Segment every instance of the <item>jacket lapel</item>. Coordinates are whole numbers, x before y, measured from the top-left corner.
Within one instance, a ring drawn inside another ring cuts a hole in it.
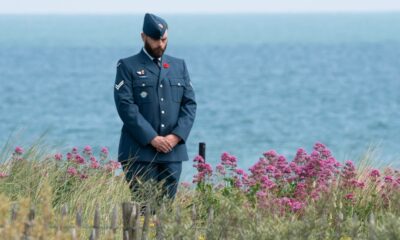
[[[140,57],[140,59],[143,65],[147,70],[151,72],[158,77],[158,70],[156,65],[150,59],[142,49],[139,55]]]
[[[169,63],[168,59],[169,60],[167,56],[165,54],[162,58],[161,64],[160,75],[160,82],[163,81],[169,70]]]

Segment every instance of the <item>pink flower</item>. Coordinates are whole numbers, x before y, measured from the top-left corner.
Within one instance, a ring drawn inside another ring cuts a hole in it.
[[[331,155],[331,153],[329,149],[325,149],[321,151],[321,156],[326,159],[330,157]]]
[[[268,176],[263,176],[261,179],[261,183],[263,188],[270,189],[274,188],[276,185],[275,183],[268,178]]]
[[[311,158],[314,159],[318,159],[320,155],[318,151],[314,150],[311,154]]]
[[[61,153],[57,153],[54,155],[54,159],[58,161],[61,161],[62,159],[62,154]]]
[[[101,149],[101,153],[106,154],[106,155],[109,154],[109,151],[107,147],[102,147]]]
[[[393,181],[393,177],[391,176],[385,176],[384,180],[386,184],[387,183],[392,183]]]
[[[95,169],[101,168],[100,167],[100,165],[98,161],[91,161],[90,166],[90,168]]]
[[[283,173],[288,174],[292,173],[291,172],[291,169],[289,167],[285,167],[283,170]]]
[[[84,154],[88,155],[92,155],[92,150],[91,146],[87,145],[84,149],[84,151],[83,149]]]
[[[300,164],[304,162],[306,158],[307,154],[305,150],[301,148],[300,147],[297,151],[296,155],[293,161],[294,162],[297,164]]]
[[[121,163],[117,161],[111,160],[110,161],[112,164],[115,170],[120,168],[121,167]]]
[[[289,205],[290,206],[292,211],[296,212],[302,209],[304,204],[303,203],[299,201],[294,200],[290,202]]]
[[[342,168],[341,178],[342,176],[343,186],[346,187],[352,187],[356,185],[355,183],[356,171],[355,167],[352,161],[349,160],[345,162],[345,165],[343,169]]]
[[[265,156],[263,157],[267,157],[265,158],[271,159],[277,157],[277,154],[275,150],[270,150],[266,152],[262,154]]]
[[[88,174],[83,173],[81,174],[80,175],[80,179],[87,179],[88,178]]]
[[[104,160],[108,157],[109,153],[109,151],[107,147],[102,147],[101,150],[101,158]]]
[[[281,172],[276,172],[274,175],[275,180],[276,179],[279,179],[283,176]]]
[[[345,199],[350,200],[354,200],[354,198],[355,198],[353,193],[348,193],[350,194],[346,194],[344,197]]]
[[[24,149],[22,147],[18,146],[16,147],[14,152],[16,153],[14,154],[21,155],[24,153]]]
[[[245,173],[243,169],[236,169],[236,174],[241,175],[243,175]]]
[[[326,146],[324,144],[317,142],[316,144],[315,142],[314,149],[314,150],[318,152],[322,152],[322,151],[326,150]]]
[[[275,171],[276,170],[275,166],[271,165],[269,165],[265,168],[267,172],[271,173]]]
[[[73,167],[69,167],[67,170],[67,173],[72,176],[74,176],[78,174],[78,173],[77,169]]]
[[[78,148],[77,147],[73,147],[71,153],[73,154],[77,154],[78,152]]]
[[[265,191],[258,191],[256,194],[256,195],[258,199],[262,199],[266,198],[267,194]]]
[[[8,174],[4,172],[0,172],[0,179],[5,178],[9,176]]]
[[[71,153],[67,153],[67,157],[66,155],[68,161],[71,161],[73,158],[73,154]]]
[[[295,190],[295,194],[294,192],[296,198],[301,199],[305,199],[307,196],[306,188],[306,184],[304,183],[298,183]]]
[[[79,164],[85,164],[85,159],[81,156],[78,154],[75,156],[75,162]]]
[[[192,165],[197,169],[198,173],[198,174],[195,175],[193,179],[193,183],[199,183],[204,181],[207,176],[209,177],[212,176],[212,168],[210,164],[204,162],[204,159],[200,158],[195,158],[194,161],[199,163],[197,164]]]
[[[200,163],[204,163],[205,161],[202,156],[198,155],[194,158],[194,160],[192,161]]]
[[[221,174],[221,175],[225,175],[226,173],[225,168],[222,164],[218,164],[216,167],[217,172]]]
[[[228,154],[230,153],[224,152],[221,156],[221,164],[227,166],[232,167],[236,167],[237,165],[237,160],[235,156]]]
[[[267,162],[264,158],[260,158],[258,162],[251,167],[249,169],[253,176],[253,178],[258,179],[265,174],[266,174],[266,168],[268,163]]]
[[[121,163],[117,161],[113,160],[111,160],[105,165],[105,169],[110,172],[114,171],[120,168],[121,167]]]
[[[314,200],[318,200],[320,197],[320,191],[317,189],[315,189],[311,191],[311,198]]]
[[[234,179],[234,186],[237,188],[241,188],[243,185],[239,177],[235,176]]]
[[[375,178],[376,178],[380,177],[380,173],[379,170],[375,169],[374,169],[370,172],[369,176]]]
[[[365,183],[361,181],[357,181],[357,182],[356,186],[360,188],[364,188],[365,187]]]
[[[196,168],[198,172],[193,178],[193,183],[199,183],[204,181],[205,177],[210,176],[212,176],[212,168],[210,164],[204,162],[206,161],[199,155],[194,158],[195,165],[194,163],[193,166],[194,167]]]

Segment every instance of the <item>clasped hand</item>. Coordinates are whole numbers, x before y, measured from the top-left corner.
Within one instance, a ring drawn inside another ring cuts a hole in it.
[[[173,134],[170,134],[164,137],[162,136],[157,136],[151,141],[151,145],[159,152],[167,153],[171,151],[177,145],[180,140],[181,139],[177,136]]]

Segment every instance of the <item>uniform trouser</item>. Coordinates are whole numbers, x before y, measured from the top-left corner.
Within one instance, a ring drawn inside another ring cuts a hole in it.
[[[122,163],[122,166],[125,173],[125,177],[128,182],[132,191],[135,192],[138,186],[138,178],[141,181],[148,181],[152,180],[158,183],[158,182],[165,181],[162,187],[163,195],[165,195],[171,199],[175,197],[182,168],[182,162],[157,163],[153,162],[147,162],[129,161],[129,163]]]

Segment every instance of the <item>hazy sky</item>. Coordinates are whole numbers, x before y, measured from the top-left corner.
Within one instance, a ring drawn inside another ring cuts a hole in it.
[[[0,0],[0,13],[104,13],[141,13],[145,12],[164,13],[208,13],[257,12],[302,12],[331,11],[335,12],[342,11],[400,11],[400,0],[196,0],[98,0]]]

